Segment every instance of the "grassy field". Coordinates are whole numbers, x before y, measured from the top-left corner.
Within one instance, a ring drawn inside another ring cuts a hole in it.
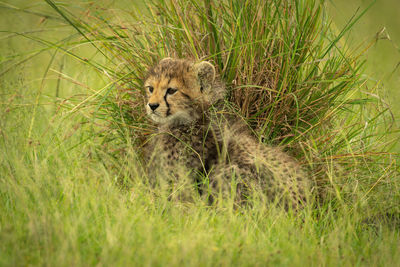
[[[364,69],[365,49],[351,42],[358,15],[346,27],[340,20],[335,28],[320,1],[309,0],[299,1],[215,1],[156,1],[134,5],[129,1],[21,1],[0,1],[0,266],[44,265],[49,266],[170,265],[203,266],[228,265],[259,266],[271,265],[356,266],[398,266],[400,258],[400,179],[397,153],[392,153],[398,139],[396,122],[388,108],[385,84],[373,82],[372,62]],[[255,200],[248,206],[236,207],[230,198],[211,206],[199,197],[187,202],[172,199],[169,190],[149,186],[141,153],[141,144],[155,129],[143,114],[142,79],[147,68],[164,56],[189,57],[195,60],[207,59],[215,64],[229,91],[226,101],[232,104],[236,113],[246,119],[256,135],[269,144],[281,146],[303,164],[318,185],[314,192],[317,199],[298,212],[287,212],[281,207]],[[395,74],[383,78],[393,81]]]

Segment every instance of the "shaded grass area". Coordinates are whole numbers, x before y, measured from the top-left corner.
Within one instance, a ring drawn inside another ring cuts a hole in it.
[[[35,4],[20,2],[13,6],[2,4],[15,12],[2,36],[0,95],[0,265],[221,265],[374,265],[395,266],[399,261],[399,212],[400,194],[397,155],[384,152],[392,143],[385,131],[393,122],[376,88],[366,87],[362,78],[362,64],[357,57],[360,53],[340,48],[336,44],[353,23],[338,36],[331,32],[322,6],[316,1],[247,1],[242,5],[236,1],[197,1],[151,2],[136,9],[115,9],[120,3],[105,2],[100,4],[74,2],[66,4],[48,1]],[[251,207],[235,208],[230,198],[211,207],[199,198],[189,203],[170,199],[170,192],[148,186],[140,155],[140,146],[154,129],[144,116],[141,84],[145,69],[164,56],[188,57],[195,60],[208,59],[216,65],[230,92],[226,100],[237,115],[245,117],[257,136],[263,136],[267,143],[283,145],[305,165],[319,182],[323,198],[319,203],[312,203],[299,213],[288,213],[278,207],[254,201]],[[12,24],[16,17],[28,19],[33,31]]]

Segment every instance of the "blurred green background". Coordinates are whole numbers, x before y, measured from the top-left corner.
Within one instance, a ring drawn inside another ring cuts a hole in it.
[[[370,81],[370,86],[378,86],[392,107],[394,115],[398,120],[400,117],[400,0],[333,0],[328,2],[328,9],[333,21],[339,29],[345,26],[351,17],[370,7],[368,11],[360,19],[351,30],[347,40],[347,45],[355,48],[359,47],[363,49],[372,44],[368,49],[363,57],[366,61],[366,73]]]

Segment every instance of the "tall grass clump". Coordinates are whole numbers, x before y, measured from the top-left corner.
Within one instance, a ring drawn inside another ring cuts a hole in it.
[[[22,6],[0,3],[1,8],[23,17],[40,18],[39,29],[4,30],[0,40],[13,46],[2,46],[0,99],[2,104],[0,112],[0,238],[0,265],[31,264],[102,265],[166,265],[263,264],[280,265],[299,264],[330,265],[395,264],[398,260],[400,185],[396,154],[387,152],[397,135],[393,119],[378,87],[371,85],[363,72],[362,52],[348,49],[342,40],[366,10],[354,16],[342,30],[336,30],[325,12],[325,1],[317,0],[223,0],[148,0],[134,5],[116,2],[61,3],[46,0],[37,4]],[[148,186],[141,150],[156,128],[145,116],[143,82],[147,70],[164,57],[188,58],[196,61],[207,60],[213,63],[227,88],[226,110],[244,119],[260,141],[284,148],[306,167],[316,185],[314,192],[318,199],[296,215],[256,201],[250,207],[234,208],[230,200],[213,208],[199,200],[188,203],[170,200],[170,195]],[[34,78],[39,68],[40,79]]]
[[[123,151],[129,143],[139,147],[153,129],[144,116],[142,81],[147,69],[166,56],[200,60],[209,60],[214,63],[228,89],[227,100],[239,115],[245,118],[258,136],[270,143],[285,146],[311,169],[319,183],[328,187],[345,186],[353,181],[342,181],[340,177],[333,177],[341,171],[342,178],[349,172],[359,173],[361,177],[370,177],[379,170],[389,179],[393,174],[386,154],[381,152],[391,144],[382,131],[391,127],[391,119],[383,102],[374,89],[369,89],[361,75],[363,61],[359,60],[360,53],[339,45],[341,39],[362,14],[356,15],[342,31],[334,32],[325,14],[323,1],[193,1],[146,1],[141,8],[118,13],[117,20],[112,12],[101,12],[96,9],[90,9],[90,15],[78,16],[49,0],[46,1],[65,22],[76,30],[78,41],[91,47],[97,54],[97,59],[89,60],[83,59],[84,63],[109,76],[111,84],[85,104],[97,105],[95,116],[110,123],[111,131],[106,130],[103,142],[117,151]],[[372,181],[368,181],[365,193],[369,191]],[[75,57],[84,58],[77,51]],[[110,145],[112,140],[120,144]]]

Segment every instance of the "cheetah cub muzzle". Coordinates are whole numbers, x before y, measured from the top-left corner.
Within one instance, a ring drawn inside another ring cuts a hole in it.
[[[223,99],[225,94],[225,88],[217,77],[214,66],[208,62],[195,63],[185,60],[167,58],[162,60],[153,68],[149,71],[144,84],[147,98],[146,109],[147,114],[158,126],[157,133],[151,137],[145,150],[149,176],[151,178],[169,177],[168,184],[178,184],[183,183],[196,185],[201,194],[206,195],[211,199],[215,199],[219,196],[227,196],[233,192],[236,203],[244,202],[251,197],[253,192],[261,192],[269,202],[277,202],[296,209],[305,203],[309,190],[308,177],[296,161],[276,147],[270,147],[260,143],[253,137],[245,124],[240,119],[224,116],[222,112],[215,112],[215,107],[222,106],[219,100]],[[214,105],[213,109],[209,108]]]

